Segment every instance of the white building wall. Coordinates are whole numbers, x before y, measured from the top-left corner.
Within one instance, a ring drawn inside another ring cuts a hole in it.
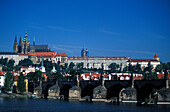
[[[0,76],[0,87],[3,87],[4,86],[5,76]]]
[[[21,55],[15,54],[17,55],[12,54],[14,55],[0,55],[0,59],[1,57],[5,58],[8,58],[8,62],[11,58],[12,59],[15,61],[14,65],[20,64],[19,63],[20,60],[24,60],[24,59],[29,57],[26,55]]]
[[[140,64],[142,69],[146,67],[147,67],[149,62],[131,62],[127,62],[127,67],[129,64],[129,63],[133,64],[131,65],[133,66],[137,64],[137,63]],[[157,65],[161,64],[159,63],[161,62],[157,62],[151,61],[150,63],[153,67],[153,69],[155,69]]]
[[[35,72],[35,67],[30,67],[26,68],[21,68],[21,72],[25,72],[27,74],[31,72]]]
[[[108,70],[110,68],[108,66],[112,63],[116,63],[120,65],[122,65],[122,67],[125,67],[127,64],[127,59],[107,59],[96,58],[92,59],[68,59],[67,63],[68,61],[68,67],[72,61],[76,66],[79,62],[80,63],[83,62],[84,64],[84,68],[98,68],[96,69],[102,68],[102,64],[103,64],[104,70]],[[86,65],[89,64],[89,66]]]

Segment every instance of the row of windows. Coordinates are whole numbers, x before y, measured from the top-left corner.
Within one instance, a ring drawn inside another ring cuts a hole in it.
[[[62,64],[63,63],[68,60],[65,58],[57,58],[55,59],[54,57],[53,61],[52,58],[48,58],[47,57],[48,61],[52,61],[54,63],[58,62],[59,60]],[[38,58],[38,62],[41,62],[41,58]],[[45,60],[46,60],[46,58],[42,59]],[[60,61],[60,59],[61,59],[61,60]]]

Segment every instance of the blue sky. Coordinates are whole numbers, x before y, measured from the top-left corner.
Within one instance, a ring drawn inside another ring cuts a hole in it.
[[[80,52],[83,47],[88,48],[90,56],[127,56],[133,58],[152,58],[156,52],[160,58],[161,62],[170,62],[170,0],[45,0],[47,1],[39,0],[0,0],[0,39],[1,37],[0,46],[0,51],[12,51],[15,36],[24,38],[25,31],[29,32],[28,33],[28,37],[32,45],[34,36],[36,40],[36,44],[48,44],[53,51],[60,52],[66,52],[68,56],[80,56]]]

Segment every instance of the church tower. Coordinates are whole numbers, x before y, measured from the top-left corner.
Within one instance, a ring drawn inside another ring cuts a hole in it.
[[[28,52],[28,48],[30,44],[28,39],[27,38],[27,32],[25,32],[25,37],[23,41],[22,42],[22,52],[20,53],[27,54]]]
[[[18,51],[18,45],[17,40],[17,36],[15,36],[15,39],[13,47],[13,52],[17,53]]]
[[[22,49],[22,47],[21,36],[20,38],[18,48],[18,53],[21,53]]]
[[[159,62],[159,58],[157,54],[155,54],[153,58],[154,59],[158,60]]]
[[[85,50],[84,47],[81,51],[81,57],[85,57]]]
[[[87,48],[86,47],[85,56],[88,57],[89,55],[89,53]]]

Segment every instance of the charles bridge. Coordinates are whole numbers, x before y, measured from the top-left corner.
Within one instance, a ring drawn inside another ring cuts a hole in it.
[[[84,81],[86,80],[80,81],[79,80],[73,81],[52,81],[44,82],[39,86],[35,88],[35,93],[40,96],[42,96],[45,98],[62,99],[77,100],[102,101],[107,101],[110,99],[115,98],[117,102],[119,102],[121,97],[121,100],[128,101],[135,101],[138,103],[144,102],[146,99],[150,99],[153,92],[155,90],[158,96],[157,100],[159,101],[163,101],[170,102],[170,95],[169,80],[165,80],[163,79],[161,80],[102,80],[96,81],[92,80]]]

